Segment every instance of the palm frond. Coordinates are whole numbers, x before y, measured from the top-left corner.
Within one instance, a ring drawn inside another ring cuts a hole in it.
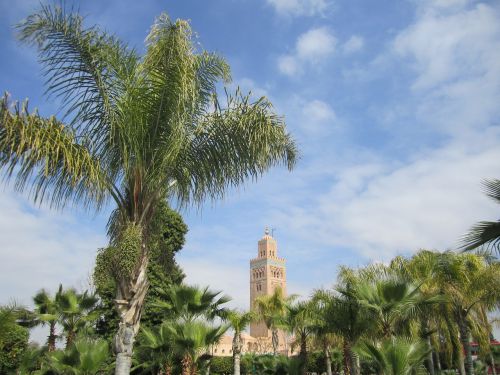
[[[482,181],[482,184],[484,188],[484,193],[489,197],[498,203],[500,203],[500,180],[498,179],[486,179]]]
[[[470,251],[475,249],[481,246],[485,246],[486,250],[491,249],[495,251],[500,254],[500,221],[495,222],[483,221],[474,225],[469,231],[463,238],[461,248],[464,251]]]
[[[26,101],[21,107],[18,103],[14,104],[12,113],[9,109],[8,98],[5,94],[0,104],[0,166],[6,167],[6,179],[15,178],[15,188],[22,191],[29,183],[35,201],[40,202],[50,195],[51,206],[62,207],[70,200],[89,205],[95,203],[98,209],[104,203],[110,190],[110,183],[100,163],[89,151],[86,139],[79,139],[73,131],[53,117],[47,119],[39,116],[37,112],[29,113]]]
[[[92,141],[101,143],[105,138],[103,131],[109,131],[109,126],[115,123],[116,99],[120,95],[117,77],[133,65],[137,58],[134,51],[126,49],[124,45],[115,38],[104,33],[96,26],[83,28],[83,17],[74,13],[67,13],[63,7],[42,5],[39,11],[31,15],[17,25],[21,42],[37,45],[40,61],[44,69],[44,74],[46,78],[47,94],[59,97],[67,115],[72,115],[74,123],[83,129],[87,135],[91,135]]]
[[[221,108],[217,102],[216,111],[207,115],[195,130],[193,139],[185,152],[186,156],[181,159],[173,171],[172,176],[177,183],[173,186],[181,203],[192,200],[199,202],[208,197],[215,199],[223,196],[227,186],[233,187],[239,185],[248,179],[256,179],[271,167],[280,164],[285,164],[291,169],[294,165],[298,157],[298,152],[292,137],[286,132],[283,120],[273,112],[271,104],[266,98],[261,98],[255,102],[251,102],[250,96],[244,96],[238,91],[235,96],[229,96],[227,108]]]

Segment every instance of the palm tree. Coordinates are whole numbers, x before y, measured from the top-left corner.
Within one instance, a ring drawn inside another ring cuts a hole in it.
[[[198,358],[212,345],[216,344],[228,329],[227,325],[216,326],[212,327],[203,322],[197,321],[188,321],[186,322],[166,322],[162,324],[165,325],[166,335],[170,336],[170,341],[174,352],[182,358],[181,362],[182,368],[182,375],[197,375]]]
[[[440,255],[439,260],[436,265],[436,277],[442,288],[442,293],[446,295],[450,305],[450,310],[453,315],[457,325],[465,355],[465,374],[473,375],[473,365],[470,342],[471,336],[471,327],[475,319],[473,316],[493,309],[497,307],[500,294],[500,263],[487,264],[481,256],[474,254],[458,254],[451,252],[447,252]],[[487,329],[487,335],[489,335],[489,327],[482,327]]]
[[[48,323],[49,327],[49,334],[47,340],[47,348],[49,352],[55,350],[57,337],[56,330],[56,326],[59,319],[60,307],[58,303],[63,292],[62,285],[60,285],[59,288],[54,297],[50,297],[50,293],[43,289],[34,296],[33,299],[35,306],[35,312],[38,322],[43,325]]]
[[[95,311],[97,302],[98,301],[97,297],[86,292],[79,294],[72,288],[61,293],[58,299],[58,304],[59,314],[58,321],[61,325],[66,336],[66,349],[69,349],[76,337],[77,333],[88,326],[92,322],[96,320],[97,316]]]
[[[418,317],[418,313],[425,306],[441,302],[442,298],[436,295],[423,295],[420,290],[421,285],[413,283],[398,277],[386,277],[382,277],[374,281],[359,280],[355,285],[353,291],[357,299],[368,308],[372,310],[376,319],[376,324],[380,326],[380,331],[383,337],[388,338],[392,335],[399,333],[398,331],[408,326],[406,323],[410,320]]]
[[[337,293],[321,290],[316,292],[313,299],[321,301],[322,307],[322,316],[326,325],[324,328],[327,332],[335,334],[342,338],[342,347],[344,363],[344,373],[347,375],[358,375],[358,368],[353,348],[363,336],[367,335],[373,328],[373,312],[360,302],[354,295],[352,285],[348,283],[337,287]]]
[[[232,344],[233,358],[234,375],[240,375],[240,369],[241,355],[243,344],[241,333],[250,323],[256,319],[256,314],[252,311],[244,312],[240,312],[236,310],[233,310],[228,313],[226,318],[234,332],[233,340]]]
[[[331,349],[332,345],[337,344],[341,338],[333,333],[328,321],[329,317],[328,316],[327,306],[329,306],[331,294],[322,290],[316,290],[311,299],[312,309],[312,313],[314,317],[312,329],[313,335],[313,344],[323,352],[325,359],[325,366],[327,375],[332,375],[332,366]]]
[[[191,286],[183,284],[177,285],[175,284],[170,286],[167,290],[158,289],[156,293],[160,296],[154,305],[165,311],[165,318],[174,318],[186,321],[192,321],[202,317],[206,319],[212,320],[217,317],[224,318],[227,314],[229,310],[224,305],[231,300],[228,296],[224,295],[219,291],[213,291],[206,287]]]
[[[154,372],[160,375],[171,375],[173,365],[174,357],[170,327],[169,325],[164,323],[157,327],[149,328],[141,327],[142,333],[139,337],[140,338],[138,347],[136,351],[136,356],[139,363],[138,368],[140,367],[150,372]]]
[[[275,356],[277,353],[279,341],[278,330],[281,321],[287,310],[288,305],[296,296],[292,296],[286,297],[283,290],[278,286],[271,295],[265,295],[258,297],[255,301],[255,310],[259,316],[265,323],[268,329],[271,330],[273,351]]]
[[[85,338],[80,338],[73,343],[70,347],[63,351],[59,350],[47,354],[48,362],[48,369],[58,374],[73,375],[95,375],[105,373],[109,356],[109,352],[108,343],[104,340],[92,340]],[[42,366],[42,374],[44,369]]]
[[[462,249],[465,251],[470,251],[478,248],[484,246],[488,249],[493,249],[500,255],[500,220],[495,222],[487,221],[483,221],[474,225],[462,239]],[[484,188],[485,194],[497,203],[500,203],[500,179],[491,179],[482,181]]]
[[[20,40],[36,46],[47,77],[47,93],[61,99],[63,118],[41,116],[37,111],[29,112],[27,101],[23,105],[12,104],[6,95],[0,105],[0,166],[5,167],[7,180],[14,180],[19,191],[30,185],[35,202],[47,201],[58,208],[72,202],[100,211],[111,200],[116,207],[109,224],[110,247],[102,250],[95,266],[103,273],[110,272],[115,277],[117,293],[116,300],[121,319],[115,341],[117,356],[116,374],[129,374],[134,338],[138,331],[143,303],[148,290],[147,269],[149,258],[148,234],[157,203],[173,198],[183,205],[222,197],[227,189],[259,176],[275,165],[284,164],[290,169],[294,166],[297,156],[296,144],[286,130],[283,119],[275,114],[270,102],[264,97],[255,101],[238,90],[234,95],[228,94],[224,102],[219,99],[216,90],[217,84],[230,82],[230,70],[223,58],[215,54],[200,51],[188,22],[183,20],[173,21],[164,13],[155,21],[147,38],[147,50],[144,56],[96,26],[84,29],[81,15],[67,13],[59,7],[42,6],[38,12],[27,17],[18,27]]]
[[[372,361],[377,369],[379,375],[412,375],[419,372],[424,373],[423,362],[426,357],[429,350],[425,342],[421,341],[412,341],[406,338],[398,337],[392,337],[385,340],[379,344],[375,344],[367,342],[362,343],[356,350],[361,357]]]
[[[299,370],[300,374],[305,375],[308,355],[307,343],[314,330],[315,324],[315,318],[313,308],[313,303],[310,301],[302,301],[292,304],[288,304],[286,313],[281,322],[282,327],[290,332],[295,338],[296,342],[298,342],[300,347],[299,358]]]
[[[17,316],[14,306],[0,306],[0,349],[2,349],[4,344],[5,339],[7,338],[12,327],[16,325]]]

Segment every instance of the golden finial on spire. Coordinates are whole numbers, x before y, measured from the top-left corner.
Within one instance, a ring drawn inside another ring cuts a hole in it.
[[[269,235],[270,231],[269,232],[269,228],[267,225],[265,228],[265,235]]]

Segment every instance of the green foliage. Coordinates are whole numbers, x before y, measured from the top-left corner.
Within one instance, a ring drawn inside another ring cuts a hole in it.
[[[210,290],[209,287],[199,288],[201,287],[182,284],[177,285],[171,285],[167,290],[157,290],[160,294],[160,299],[153,304],[163,310],[166,318],[172,317],[182,321],[194,321],[199,318],[203,318],[211,320],[217,317],[225,318],[229,311],[225,305],[231,299],[227,296],[222,294],[222,292]]]
[[[5,374],[14,373],[20,364],[23,356],[28,346],[29,333],[27,329],[16,324],[11,324],[7,325],[4,325],[0,334],[2,339],[0,349],[0,374]]]
[[[155,212],[148,237],[148,244],[151,254],[147,272],[150,288],[145,300],[144,309],[140,322],[147,327],[157,326],[168,317],[164,309],[154,304],[162,295],[162,290],[166,290],[173,284],[180,284],[185,276],[175,260],[175,254],[180,251],[185,241],[185,236],[188,229],[181,216],[165,203],[160,203]],[[99,335],[111,341],[119,321],[119,317],[114,305],[114,300],[116,296],[115,282],[108,272],[107,261],[98,253],[93,277],[100,300],[100,306],[99,310],[100,318],[97,324],[96,330]]]
[[[93,340],[86,338],[80,338],[67,349],[63,351],[59,350],[47,354],[47,363],[46,367],[42,369],[47,373],[51,371],[63,375],[94,375],[104,373],[108,366],[107,362],[110,355],[108,344],[105,340]]]
[[[371,361],[373,365],[377,370],[377,373],[385,375],[409,375],[417,372],[426,373],[423,363],[430,349],[423,341],[416,340],[412,340],[405,338],[398,338],[394,337],[378,343],[373,343],[366,341],[361,344],[355,349],[362,359]]]
[[[97,287],[103,289],[109,287],[109,284],[113,284],[113,280],[129,279],[137,266],[142,243],[142,228],[138,225],[130,223],[121,230],[116,244],[99,250],[96,259],[96,265],[94,271],[94,281]]]
[[[325,352],[320,351],[316,351],[309,353],[307,360],[306,367],[306,372],[315,372],[319,374],[326,372]],[[331,361],[333,369],[338,368],[341,363],[341,354],[337,351],[332,356]]]
[[[210,361],[210,371],[211,373],[220,375],[225,374],[233,374],[234,367],[233,365],[233,361],[232,357],[227,356],[229,357],[213,357]]]
[[[492,221],[482,221],[475,224],[462,239],[462,249],[465,251],[471,251],[483,247],[487,250],[493,250],[500,255],[500,221],[490,222]],[[486,195],[498,204],[500,201],[500,180],[497,179],[483,180],[484,191]]]
[[[244,374],[267,375],[299,375],[300,360],[296,357],[288,357],[281,355],[259,355],[247,354],[242,357],[242,363],[241,372]]]

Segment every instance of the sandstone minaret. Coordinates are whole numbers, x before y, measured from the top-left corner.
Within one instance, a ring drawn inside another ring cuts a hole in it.
[[[266,228],[264,236],[258,242],[258,256],[250,261],[250,308],[254,309],[254,302],[257,297],[264,295],[271,295],[278,286],[282,288],[286,296],[286,272],[285,259],[277,257],[277,244],[275,239],[269,235],[269,229]],[[271,334],[264,322],[259,322],[250,324],[250,335],[254,337],[269,337]]]

